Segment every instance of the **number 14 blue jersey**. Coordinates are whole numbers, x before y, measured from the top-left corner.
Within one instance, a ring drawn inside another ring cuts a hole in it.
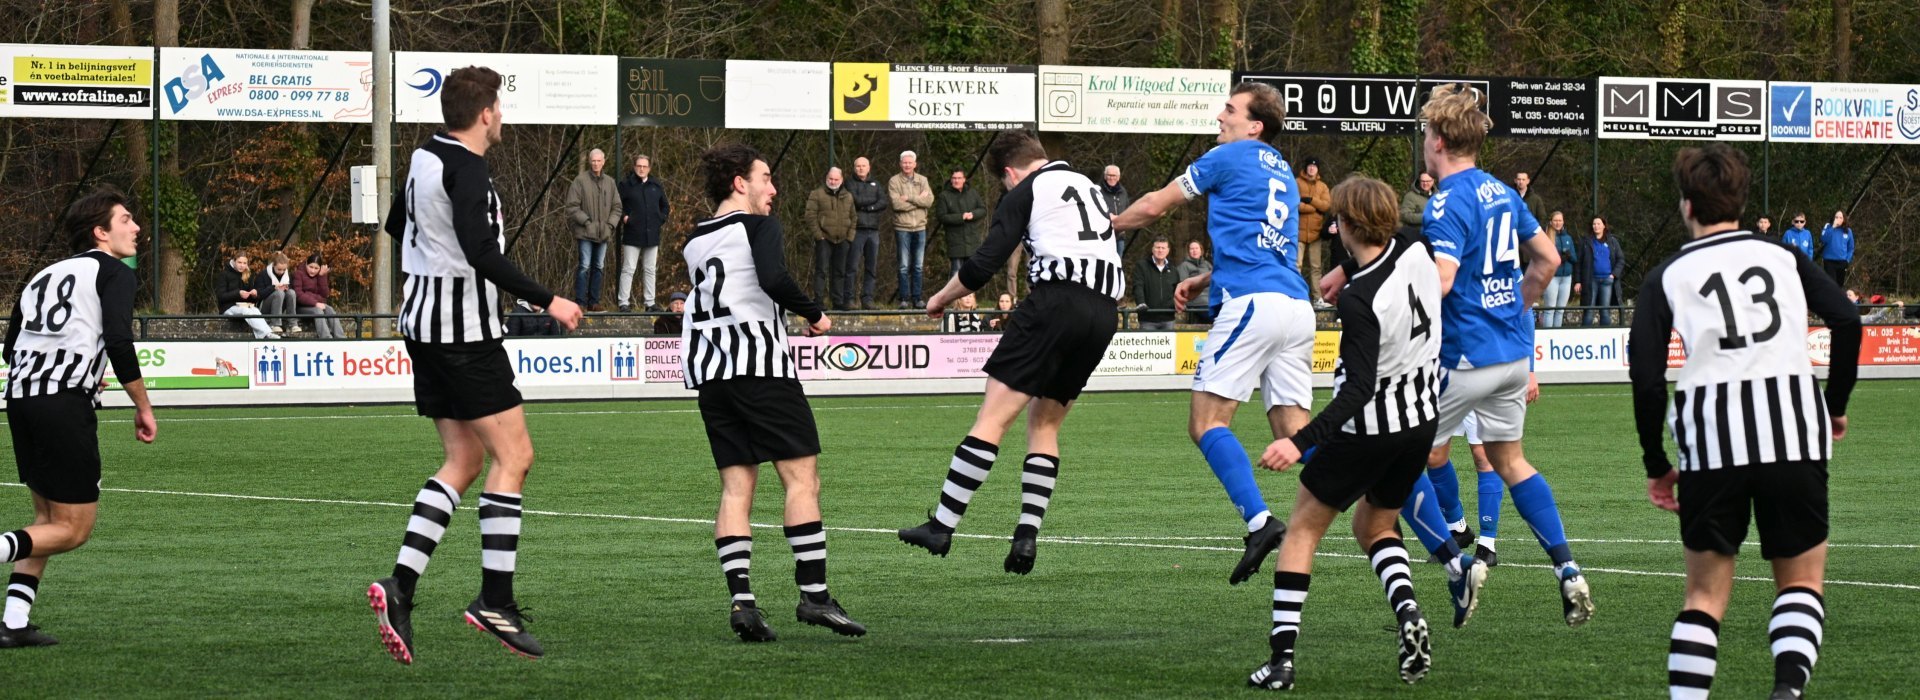
[[[1451,289],[1442,302],[1443,325],[1440,358],[1441,366],[1452,369],[1487,367],[1530,358],[1534,351],[1534,324],[1522,293],[1523,268],[1519,256],[1520,244],[1537,234],[1540,227],[1523,202],[1508,186],[1476,167],[1441,179],[1424,215],[1423,229],[1437,256],[1459,264]]]
[[[1209,303],[1216,307],[1229,298],[1273,291],[1296,299],[1309,300],[1307,285],[1298,268],[1298,217],[1299,197],[1293,173],[1276,148],[1254,139],[1218,145],[1198,159],[1176,180],[1187,199],[1208,196],[1208,232],[1216,251]]]

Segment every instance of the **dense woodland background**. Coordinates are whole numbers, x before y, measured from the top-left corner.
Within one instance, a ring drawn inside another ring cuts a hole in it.
[[[1601,75],[1920,83],[1920,4],[1909,0],[1610,0],[1590,3],[1555,0],[848,0],[561,0],[393,0],[393,49],[626,55],[643,57],[1094,64],[1368,73],[1436,73],[1573,77]],[[311,210],[291,237],[290,252],[324,249],[334,262],[336,293],[347,310],[371,309],[371,227],[348,224],[346,165],[372,163],[368,130],[344,126],[164,121],[157,172],[151,159],[149,122],[0,119],[0,289],[15,290],[27,273],[60,255],[52,223],[93,159],[92,182],[113,183],[137,195],[137,219],[165,224],[159,286],[142,284],[141,307],[156,312],[211,312],[211,275],[231,251],[277,248],[309,191],[320,185]],[[0,0],[0,42],[358,50],[370,49],[370,3],[358,0],[72,1]],[[1787,145],[1772,147],[1771,215],[1805,210],[1815,224],[1848,207],[1861,244],[1853,279],[1863,292],[1920,290],[1920,153],[1909,147]],[[649,153],[674,202],[661,274],[663,290],[686,287],[678,246],[694,217],[708,213],[691,169],[699,150],[735,139],[785,157],[779,167],[779,214],[796,228],[805,196],[830,165],[868,154],[886,178],[902,148],[921,152],[921,170],[938,184],[948,166],[972,166],[988,134],[852,132],[790,134],[783,132],[628,128],[621,134],[623,154]],[[570,295],[575,253],[560,210],[565,187],[593,146],[613,152],[614,128],[589,128],[566,159],[569,127],[509,126],[505,143],[488,154],[512,224],[531,214],[511,255],[539,280]],[[1667,168],[1680,143],[1611,141],[1599,144],[1598,208],[1626,244],[1628,285],[1676,246],[1682,236]],[[1594,214],[1593,141],[1503,140],[1489,143],[1481,164],[1503,177],[1530,169],[1549,209],[1565,210],[1575,232]],[[1182,136],[1049,135],[1049,148],[1093,175],[1105,163],[1119,164],[1134,194],[1159,187],[1208,140]],[[1298,137],[1279,144],[1288,157],[1318,156],[1331,181],[1360,170],[1403,185],[1411,174],[1411,139]],[[1204,209],[1193,207],[1160,224],[1177,249],[1203,234]],[[879,298],[891,298],[894,281],[892,236],[883,233]],[[417,125],[396,126],[397,166],[430,131]],[[947,275],[944,242],[936,232],[929,244],[927,277]],[[795,273],[812,270],[811,241],[789,240]],[[344,167],[322,183],[319,176],[344,141]],[[150,243],[142,243],[141,278],[152,279]],[[535,198],[557,164],[563,173],[543,200]],[[976,176],[991,204],[999,186]],[[1748,214],[1761,213],[1758,182]],[[1744,145],[1759,166],[1763,145]]]

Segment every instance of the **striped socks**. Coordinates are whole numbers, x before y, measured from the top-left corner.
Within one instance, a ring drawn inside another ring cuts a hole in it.
[[[11,562],[31,557],[32,540],[26,530],[22,529],[0,534],[0,556],[0,561]]]
[[[481,598],[484,606],[496,608],[505,607],[514,603],[513,579],[516,564],[518,539],[521,531],[522,507],[522,494],[482,492],[479,501],[479,516],[482,546],[482,583]]]
[[[1824,600],[1821,594],[1805,587],[1791,587],[1777,594],[1769,627],[1772,653],[1775,659],[1775,680],[1777,685],[1785,685],[1797,690],[1803,690],[1817,661],[1824,633]]]
[[[753,542],[751,536],[730,536],[717,538],[715,544],[722,568],[733,603],[753,606],[756,601],[750,586],[750,571]]]
[[[830,598],[826,581],[826,537],[822,522],[817,520],[813,522],[784,526],[784,533],[791,547],[796,564],[794,577],[804,599],[813,603],[826,603]]]
[[[1396,614],[1408,608],[1417,607],[1410,575],[1409,556],[1402,540],[1392,537],[1377,541],[1369,551],[1372,567],[1381,581],[1391,607]]]
[[[1311,574],[1277,571],[1274,574],[1273,625],[1270,637],[1271,661],[1293,656],[1298,636],[1302,610],[1308,591]]]
[[[1677,615],[1671,634],[1668,664],[1670,700],[1704,700],[1708,698],[1717,665],[1717,639],[1720,623],[1703,611],[1688,609]]]
[[[21,629],[27,625],[31,608],[36,600],[37,590],[40,581],[38,577],[15,572],[11,574],[5,597],[4,617],[0,619],[0,625],[8,629]]]
[[[1060,463],[1058,457],[1037,453],[1026,456],[1022,477],[1022,500],[1021,513],[1014,535],[1016,539],[1029,539],[1036,538],[1050,504],[1050,500],[1056,484]]]
[[[405,594],[411,598],[419,579],[424,572],[437,545],[444,535],[460,499],[458,492],[437,479],[429,478],[416,498],[403,543],[393,573]]]
[[[956,448],[934,518],[935,523],[949,531],[956,529],[964,515],[972,497],[986,479],[997,455],[998,446],[968,435]]]

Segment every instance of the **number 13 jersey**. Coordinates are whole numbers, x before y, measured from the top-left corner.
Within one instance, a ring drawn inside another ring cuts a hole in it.
[[[780,312],[784,309],[803,317],[812,324],[825,314],[820,305],[804,294],[785,268],[781,227],[772,217],[733,212],[697,223],[683,251],[693,286],[685,311],[682,336],[684,381],[691,390],[706,382],[740,377],[797,378]]]
[[[1540,227],[1523,202],[1510,188],[1486,172],[1473,167],[1442,179],[1423,216],[1423,231],[1434,249],[1435,257],[1459,265],[1450,290],[1444,290],[1441,365],[1449,369],[1469,369],[1505,364],[1532,357],[1534,350],[1534,324],[1522,290],[1523,271],[1519,255],[1520,245],[1536,236]]]

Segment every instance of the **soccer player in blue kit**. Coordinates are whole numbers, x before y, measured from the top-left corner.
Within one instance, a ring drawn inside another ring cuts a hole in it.
[[[1477,168],[1477,155],[1493,123],[1481,109],[1481,94],[1462,83],[1438,87],[1422,110],[1424,161],[1439,183],[1424,215],[1423,230],[1434,249],[1443,292],[1440,415],[1435,447],[1445,444],[1468,413],[1476,413],[1489,460],[1508,488],[1515,507],[1552,560],[1567,625],[1577,627],[1592,618],[1593,603],[1589,585],[1574,561],[1551,488],[1525,457],[1521,448],[1534,337],[1531,310],[1559,263],[1559,255],[1519,197],[1495,177]],[[1442,537],[1439,547],[1455,549],[1438,508],[1417,509],[1417,505],[1434,500],[1431,482],[1423,476],[1408,504],[1407,518],[1432,551],[1436,543],[1429,536]],[[1342,273],[1321,287],[1331,295],[1347,281]],[[1520,261],[1523,246],[1531,262],[1523,270]],[[1474,562],[1483,578],[1484,563]]]
[[[1244,81],[1234,88],[1219,117],[1219,143],[1165,188],[1144,196],[1112,219],[1115,230],[1144,229],[1174,208],[1201,195],[1208,196],[1208,231],[1216,250],[1214,271],[1182,282],[1175,289],[1176,303],[1183,309],[1196,289],[1209,286],[1214,319],[1194,381],[1189,432],[1248,527],[1244,554],[1228,580],[1235,585],[1249,578],[1281,542],[1286,529],[1282,518],[1273,517],[1253,477],[1251,460],[1229,426],[1238,407],[1260,387],[1275,438],[1288,438],[1308,423],[1312,394],[1311,365],[1315,320],[1306,282],[1298,271],[1298,220],[1295,214],[1302,202],[1292,171],[1272,142],[1280,136],[1284,110],[1278,90],[1268,84]]]

